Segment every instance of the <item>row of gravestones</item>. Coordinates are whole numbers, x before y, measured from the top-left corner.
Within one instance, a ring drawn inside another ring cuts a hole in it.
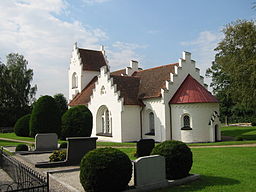
[[[165,186],[169,183],[166,181],[165,166],[165,158],[161,156],[157,155],[149,156],[153,148],[154,148],[155,142],[153,139],[142,139],[137,142],[137,149],[136,156],[140,158],[133,161],[134,173],[134,183],[137,188],[154,185]],[[79,164],[82,158],[87,152],[96,148],[96,143],[97,137],[84,138],[86,137],[77,137],[75,138],[67,138],[68,143],[67,152],[67,157],[65,161],[60,163],[52,162],[53,163],[45,162],[36,163],[36,167],[50,167],[56,165],[60,166],[61,164],[65,166],[66,165],[75,165]],[[58,148],[58,140],[57,135],[53,133],[47,134],[37,134],[35,138],[35,151],[45,151],[54,150]]]

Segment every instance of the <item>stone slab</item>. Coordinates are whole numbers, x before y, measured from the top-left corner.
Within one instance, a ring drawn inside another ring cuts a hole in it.
[[[165,159],[163,156],[155,155],[151,155],[153,156],[149,156],[141,157],[134,161],[134,173],[135,187],[140,187],[150,185],[155,185],[159,184],[161,185],[165,184],[167,185],[166,175],[165,168]]]
[[[35,151],[45,151],[54,150],[58,149],[58,137],[56,133],[39,133],[41,134],[36,134],[35,139]]]

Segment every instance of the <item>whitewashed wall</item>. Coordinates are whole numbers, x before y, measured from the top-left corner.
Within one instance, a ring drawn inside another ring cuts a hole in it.
[[[161,98],[153,98],[151,99],[147,99],[143,100],[145,106],[143,110],[142,117],[143,120],[142,125],[142,134],[143,138],[149,138],[159,142],[166,140],[166,127],[164,127],[165,121],[165,116],[164,105]],[[149,132],[149,113],[152,111],[154,114],[154,120],[155,130],[155,134],[154,136],[150,135],[144,135]]]
[[[111,114],[112,118],[112,137],[98,136],[97,136],[99,141],[105,141],[122,142],[122,138],[121,125],[122,127],[121,118],[121,113],[123,110],[123,100],[119,98],[119,94],[120,95],[116,88],[116,86],[113,86],[113,82],[110,76],[109,72],[107,72],[107,70],[106,66],[101,68],[101,71],[99,77],[98,75],[98,80],[95,85],[96,85],[90,100],[88,107],[91,111],[93,115],[93,125],[92,136],[96,136],[97,132],[97,124],[99,127],[99,122],[98,124],[96,123],[97,119],[97,113],[100,107],[104,105],[107,107]],[[102,85],[105,89],[105,94],[101,94]]]
[[[174,140],[180,140],[184,142],[190,143],[191,142],[210,142],[214,141],[214,129],[209,123],[210,120],[215,110],[219,113],[219,104],[217,103],[194,103],[192,104],[172,104],[171,106],[172,120],[172,135]],[[182,120],[182,116],[187,113],[190,117],[190,121],[192,130],[180,130],[183,126]]]
[[[72,100],[74,96],[78,93],[80,93],[86,86],[95,76],[99,75],[100,72],[96,71],[86,71],[82,69],[83,65],[82,64],[81,58],[77,47],[75,43],[73,49],[71,57],[70,64],[68,72],[69,86],[69,100]],[[78,80],[77,84],[78,84],[77,88],[72,88],[72,77],[74,73],[76,73],[78,78]]]

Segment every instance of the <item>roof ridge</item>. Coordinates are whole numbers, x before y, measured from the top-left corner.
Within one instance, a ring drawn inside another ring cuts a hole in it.
[[[138,72],[136,73],[150,70],[152,70],[165,67],[169,66],[173,66],[178,64],[180,63],[171,63],[173,64],[168,64],[155,67],[147,69],[136,71],[134,72]]]
[[[135,76],[131,76],[123,75],[125,76],[117,75],[112,75],[110,74],[111,77],[116,77],[127,78],[131,78],[140,79],[140,77]]]
[[[103,51],[97,50],[87,49],[83,48],[79,48],[77,49],[88,51],[101,52]]]

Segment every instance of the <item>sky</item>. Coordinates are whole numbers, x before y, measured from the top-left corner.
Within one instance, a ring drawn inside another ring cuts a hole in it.
[[[192,52],[192,59],[196,61],[196,66],[201,69],[200,73],[204,76],[206,69],[210,67],[216,53],[214,49],[223,37],[222,29],[228,24],[239,19],[254,20],[256,16],[256,9],[252,10],[254,0],[139,0],[0,0],[0,58],[2,62],[6,62],[6,55],[10,53],[18,53],[24,55],[34,73],[32,84],[36,84],[38,89],[36,97],[43,95],[53,95],[57,93],[62,93],[68,98],[68,70],[72,49],[75,42],[82,48],[100,50],[100,46],[104,44],[111,71],[127,67],[130,60],[137,60],[143,69],[177,62],[182,55],[182,51]],[[206,79],[206,83],[210,84],[210,79]]]

